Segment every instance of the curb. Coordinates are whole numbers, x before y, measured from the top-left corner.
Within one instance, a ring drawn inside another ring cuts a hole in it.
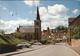
[[[65,46],[70,48],[71,49],[80,56],[80,55],[77,51],[72,48],[73,47],[69,45],[65,45]]]

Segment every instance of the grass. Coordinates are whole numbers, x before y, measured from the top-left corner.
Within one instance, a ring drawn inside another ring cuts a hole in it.
[[[1,38],[0,39],[0,44],[8,44],[6,41]]]
[[[24,39],[20,39],[12,36],[8,37],[10,36],[1,36],[0,34],[0,44],[10,44],[17,45],[17,44],[22,42],[23,40]]]

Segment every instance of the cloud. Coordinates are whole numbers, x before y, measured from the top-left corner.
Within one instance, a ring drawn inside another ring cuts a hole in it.
[[[47,14],[45,15],[42,17],[41,16],[42,24],[42,29],[46,29],[48,27],[53,28],[53,29],[58,26],[60,25],[67,26],[68,26],[68,17],[70,17],[66,15],[63,17],[59,15],[54,16],[54,15]]]
[[[4,6],[0,5],[0,6],[3,10],[7,10],[8,9]]]
[[[0,6],[4,11],[8,11],[10,15],[13,15],[13,11],[10,11],[7,7],[0,5]]]
[[[49,25],[50,28],[54,28],[58,26],[59,25],[68,26],[68,21],[69,15],[68,17],[67,13],[69,9],[62,4],[56,4],[52,6],[48,6],[47,8],[45,7],[40,7],[40,9],[39,10],[42,22],[42,29],[46,29]]]
[[[12,14],[13,16],[13,12],[12,11],[9,12],[11,16]]]
[[[75,14],[76,14],[80,11],[78,9],[74,9],[72,12]]]
[[[33,25],[33,21],[29,20],[20,19],[18,20],[10,20],[8,21],[4,20],[0,20],[0,29],[4,30],[6,34],[7,33],[10,33],[15,32],[16,28],[20,25],[28,25],[26,26],[31,25]]]
[[[39,10],[41,16],[46,14],[47,13],[47,9],[44,7],[40,7]]]
[[[34,1],[28,1],[24,0],[24,3],[27,5],[32,6],[33,2]]]
[[[69,26],[68,25],[68,19],[69,15],[68,17],[67,13],[69,9],[62,4],[56,4],[52,6],[44,7],[44,6],[39,8],[39,10],[42,22],[42,29],[46,29],[49,25],[50,28],[54,28],[59,25]],[[20,25],[26,25],[27,26],[35,24],[34,23],[34,21],[30,20],[20,19],[20,18],[17,20],[10,20],[8,21],[4,20],[0,20],[0,29],[2,29],[6,31],[6,33],[8,33],[15,32],[16,28]],[[26,5],[33,6],[34,2],[33,1],[28,4]],[[12,10],[11,12],[10,10],[10,14],[13,14]],[[36,0],[34,0],[34,1],[35,1]],[[27,1],[26,0],[26,2],[27,2]],[[29,1],[28,0],[28,2],[29,2]],[[30,5],[30,3],[31,3],[31,4]],[[32,13],[32,12],[31,11],[31,13]]]
[[[5,7],[3,7],[2,6],[3,10],[7,10],[7,8]]]
[[[48,13],[46,14],[41,17],[41,20],[46,21],[52,21],[57,20],[61,20],[61,16],[59,15],[52,15]]]
[[[49,20],[52,19],[50,20],[54,19],[52,20],[56,19],[60,19],[61,21],[61,17],[62,18],[66,19],[64,17],[68,16],[67,15],[67,13],[69,9],[62,4],[56,4],[52,6],[48,6],[47,8],[45,7],[40,7],[39,9],[40,15],[42,20]]]
[[[34,5],[35,6],[39,5],[40,1],[38,0],[24,0],[24,2],[26,5],[33,6]]]
[[[55,15],[58,14],[63,14],[67,13],[68,9],[68,8],[61,4],[56,4],[52,6],[48,6],[48,12]]]
[[[42,29],[47,29],[47,27],[51,27],[49,28],[53,29],[60,25],[67,26],[68,26],[68,22],[67,22],[63,20],[59,21],[61,20],[54,20],[56,21],[52,21],[42,22]]]

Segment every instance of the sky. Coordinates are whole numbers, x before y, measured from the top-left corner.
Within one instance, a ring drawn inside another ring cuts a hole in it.
[[[28,26],[34,25],[34,21],[36,18],[36,10],[37,6],[39,7],[40,17],[40,18],[42,22],[41,24],[42,30],[48,28],[46,27],[50,27],[52,29],[60,25],[67,26],[68,26],[68,18],[73,17],[78,17],[76,16],[80,15],[80,5],[79,7],[80,3],[80,0],[0,0],[0,29],[5,31],[5,33],[10,33],[15,32],[16,28],[20,25],[25,26],[23,25]]]

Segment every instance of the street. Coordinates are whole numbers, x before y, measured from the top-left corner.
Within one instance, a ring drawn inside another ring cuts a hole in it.
[[[47,45],[46,47],[36,50],[29,52],[22,53],[15,55],[12,56],[80,56],[80,55],[79,55],[73,50],[67,46],[63,43],[59,43],[55,45]]]

